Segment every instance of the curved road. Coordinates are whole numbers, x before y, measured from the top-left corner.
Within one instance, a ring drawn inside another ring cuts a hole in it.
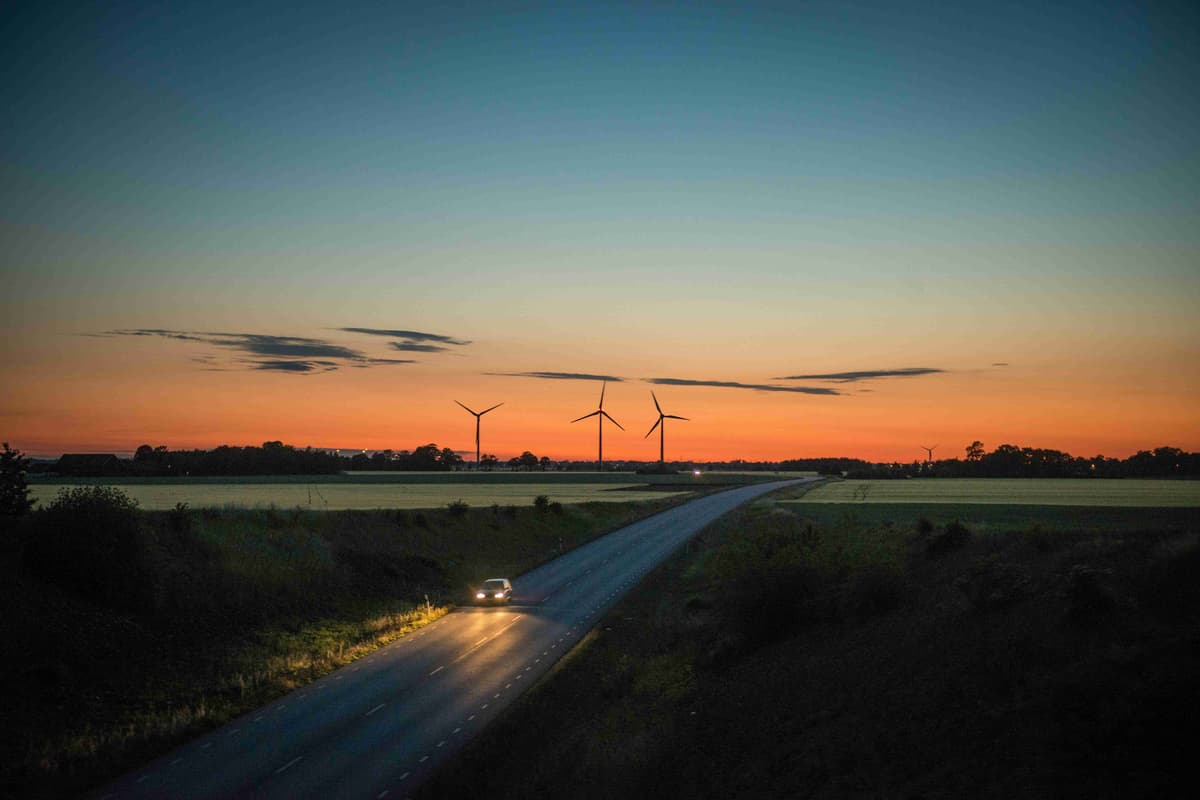
[[[514,580],[513,603],[505,608],[464,608],[208,734],[145,766],[96,793],[95,798],[122,798],[402,798],[565,654],[613,603],[684,542],[720,516],[751,499],[784,486],[815,480],[802,479],[746,486],[703,497],[645,519],[584,545]]]

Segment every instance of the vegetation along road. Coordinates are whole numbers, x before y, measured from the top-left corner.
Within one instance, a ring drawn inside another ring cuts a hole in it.
[[[304,796],[380,798],[407,794],[545,672],[582,637],[604,611],[679,546],[717,518],[749,500],[776,489],[815,478],[747,486],[707,496],[640,521],[581,547],[516,579],[511,607],[460,610],[433,624],[174,751],[95,794],[103,798],[210,798],[238,796],[285,798]]]

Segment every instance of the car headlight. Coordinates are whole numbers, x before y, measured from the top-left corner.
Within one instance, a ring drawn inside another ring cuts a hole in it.
[[[493,596],[497,599],[502,599],[505,593],[501,592],[496,592]]]
[[[481,591],[482,592],[477,592],[476,597],[478,599],[483,599],[486,597],[485,593]]]

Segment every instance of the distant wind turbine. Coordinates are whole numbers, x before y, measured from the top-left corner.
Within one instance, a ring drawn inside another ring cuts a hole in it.
[[[493,406],[480,412],[476,412],[455,399],[455,402],[470,413],[475,416],[476,420],[475,443],[476,441],[476,470],[478,470],[480,465],[480,420],[483,415],[503,405],[503,403]]]
[[[623,431],[625,429],[603,409],[603,405],[606,382],[602,384],[602,390],[598,409],[595,411],[571,421],[573,423],[595,416],[598,418],[598,465],[601,472],[603,471],[603,449],[602,445],[603,439],[603,422],[606,418]]]
[[[932,452],[940,445],[935,445],[931,447],[923,446],[919,446],[923,449],[926,450],[928,454],[927,463],[932,463]]]
[[[648,432],[644,438],[648,438],[653,432],[655,428],[659,428],[660,432],[660,464],[665,464],[664,455],[665,425],[664,420],[668,418],[673,419],[688,421],[688,419],[680,416],[664,414],[652,390],[652,398],[659,414],[659,418]]]

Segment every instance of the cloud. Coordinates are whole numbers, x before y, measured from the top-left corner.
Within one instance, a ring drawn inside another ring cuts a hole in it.
[[[820,374],[811,374],[776,377],[775,380],[821,380],[846,383],[878,378],[899,377],[908,377],[944,373],[946,370],[936,368],[921,367],[887,370],[875,370]]]
[[[737,382],[706,380],[697,380],[670,378],[646,378],[646,382],[658,385],[687,386],[700,386],[724,388],[732,388],[768,392],[798,393],[816,395],[840,395],[843,394],[835,389],[820,387],[804,387],[782,386],[767,384],[748,384]]]
[[[993,362],[992,366],[995,367],[1005,367],[1009,366],[1009,362]]]
[[[407,352],[443,352],[451,349],[442,345],[406,342],[391,342],[389,346],[396,350]]]
[[[449,336],[415,331],[395,329],[381,329],[357,327],[344,327],[335,329],[345,332],[402,339],[410,343],[433,342],[458,346],[464,346],[472,343],[468,340],[464,340]]]
[[[358,350],[324,340],[306,337],[220,332],[199,332],[152,329],[122,329],[107,331],[99,335],[105,337],[125,336],[154,337],[201,343],[263,358],[238,359],[233,363],[249,369],[299,374],[335,370],[341,365],[362,367],[416,363],[409,359],[373,358]],[[191,359],[213,371],[218,368],[217,359],[209,354]]]
[[[622,378],[616,376],[581,373],[552,372],[547,371],[533,371],[529,372],[492,372],[484,373],[484,375],[535,378],[542,379],[623,382]]]
[[[323,372],[336,370],[338,366],[336,362],[320,360],[267,360],[249,362],[254,370],[275,371],[297,373]]]

